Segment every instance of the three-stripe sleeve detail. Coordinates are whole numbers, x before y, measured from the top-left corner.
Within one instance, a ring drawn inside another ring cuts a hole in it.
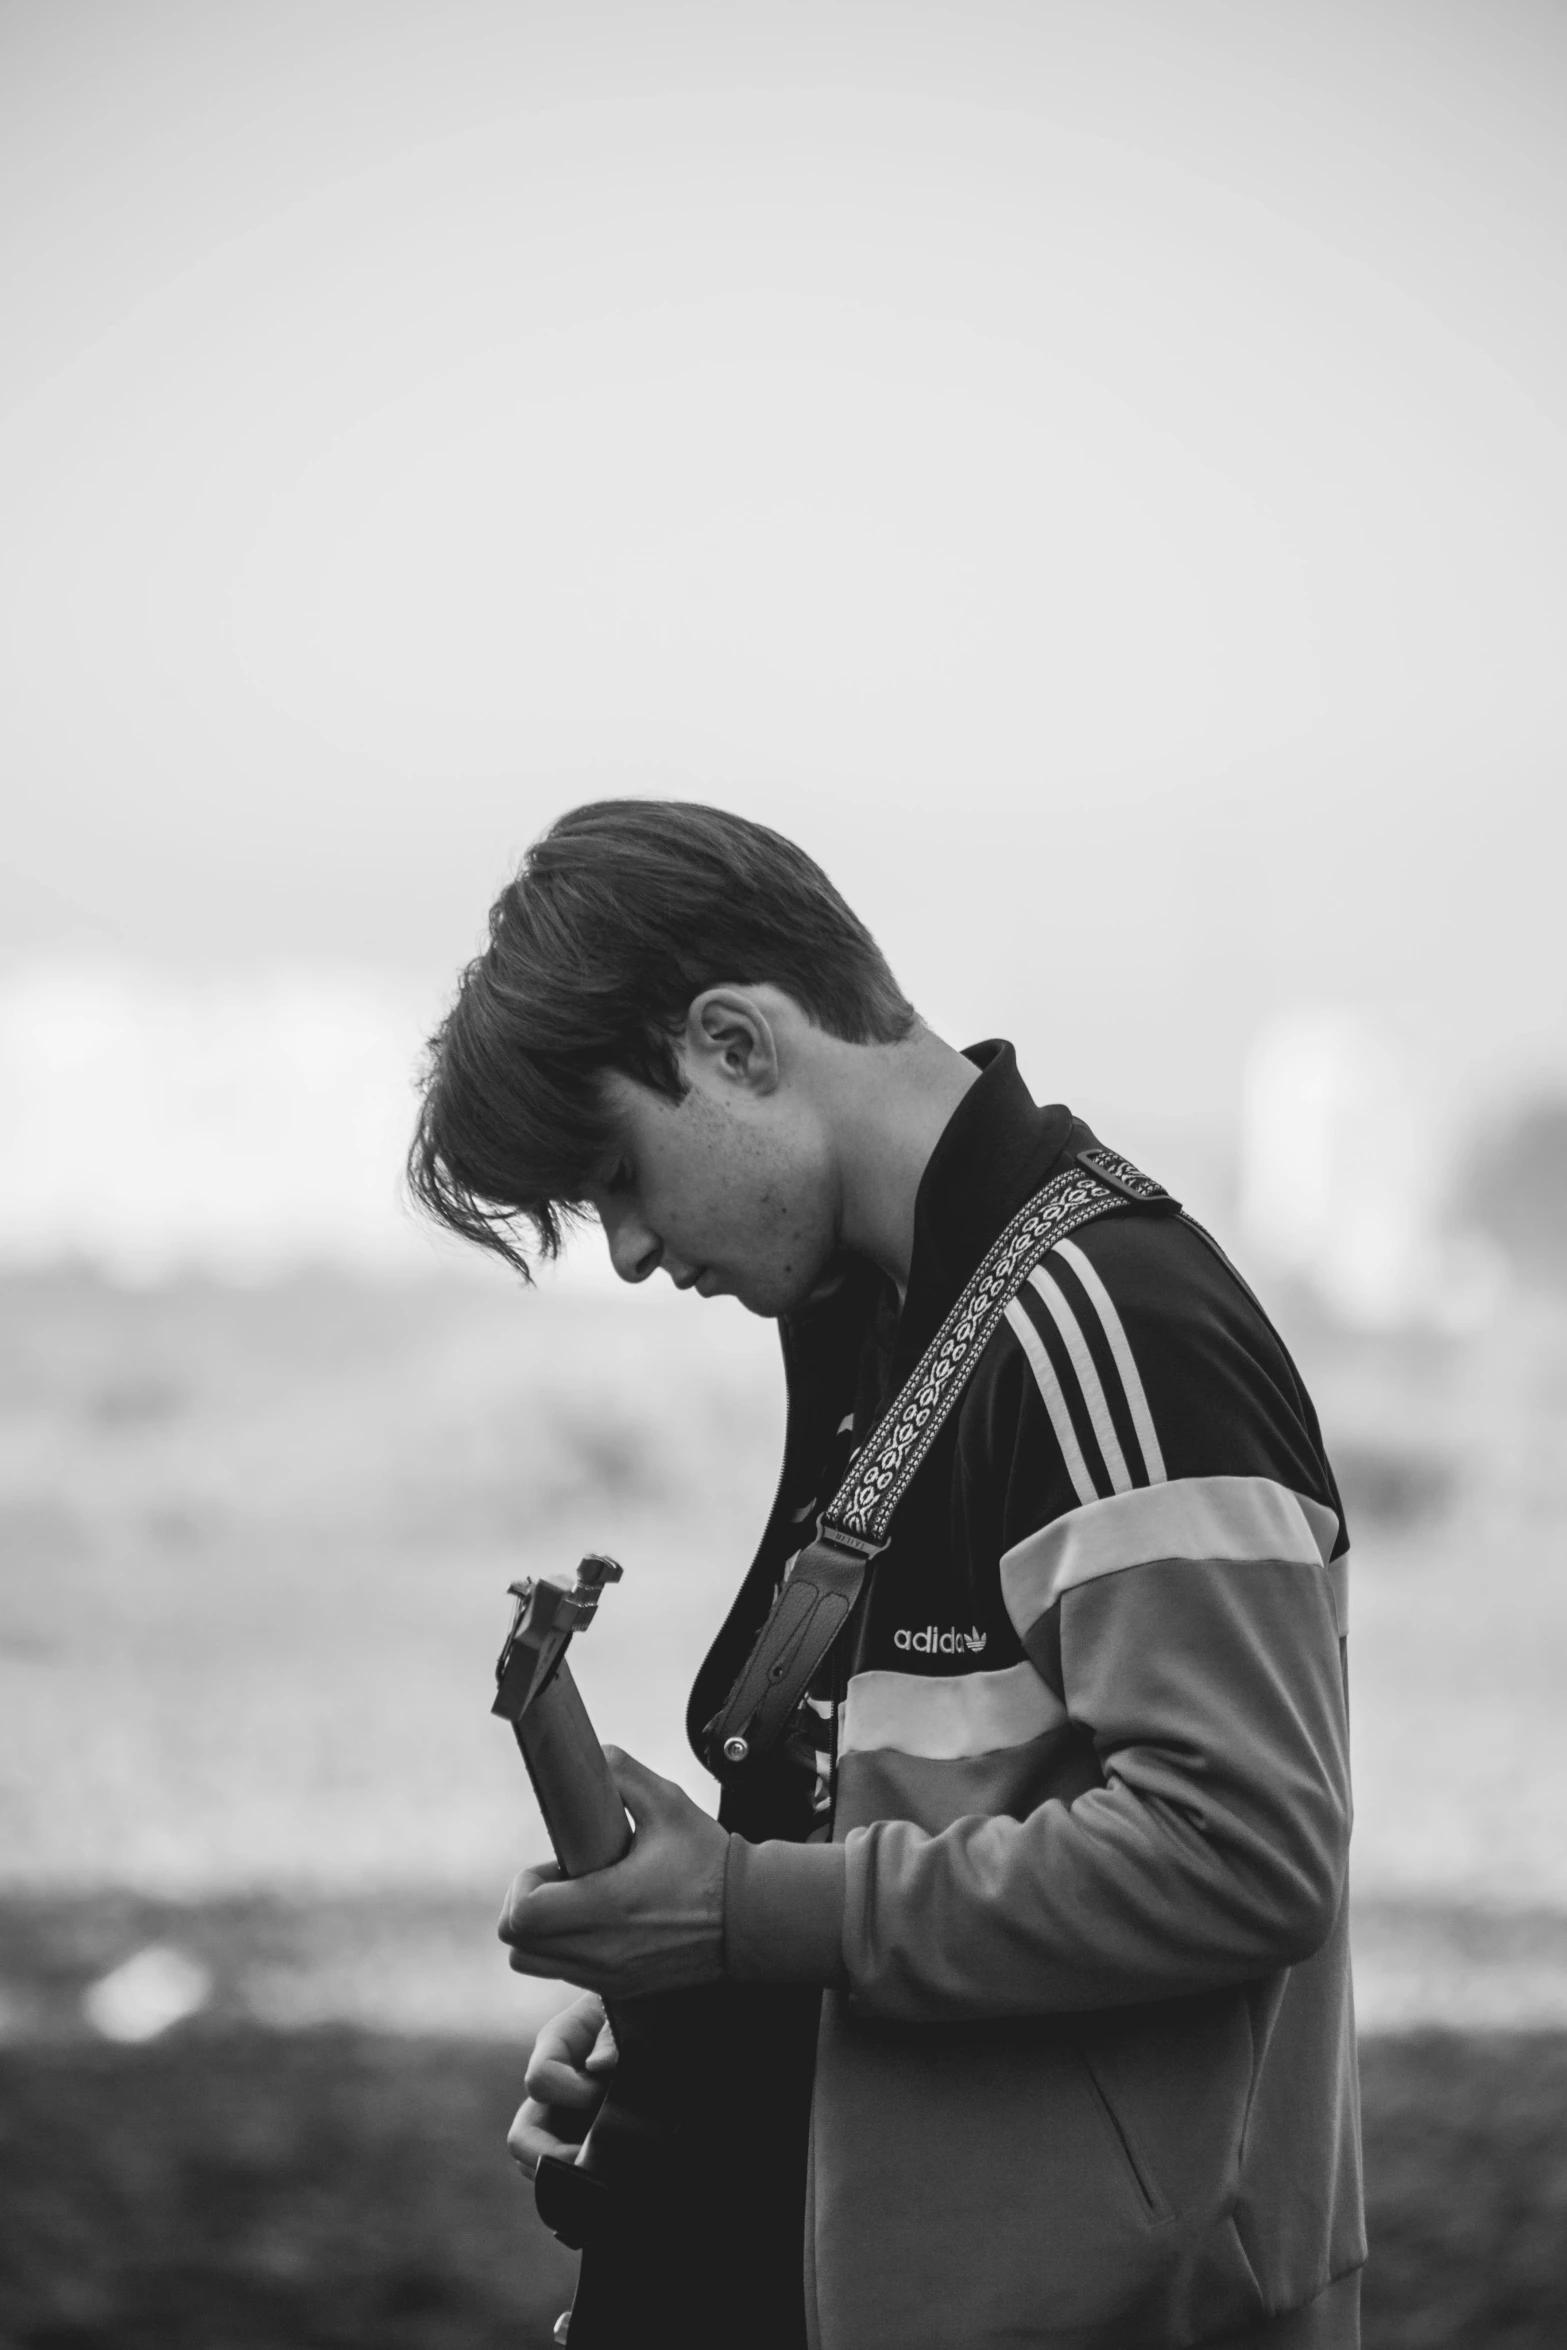
[[[1005,1308],[1005,1317],[1028,1361],[1065,1462],[1066,1468],[1080,1503],[1087,1504],[1096,1498],[1097,1488],[1086,1464],[1060,1382],[1037,1330],[1019,1300],[1015,1298]]]
[[[1091,1425],[1114,1492],[1129,1490],[1133,1482],[1116,1437],[1105,1392],[1082,1331],[1058,1284],[1040,1266],[1030,1275],[1030,1285],[1041,1298],[1060,1333],[1086,1405]]]
[[[1148,1484],[1164,1482],[1167,1473],[1146,1395],[1121,1319],[1100,1276],[1079,1246],[1069,1239],[1058,1243],[1057,1253],[1069,1264],[1096,1313],[1118,1371],[1143,1458]]]
[[[1079,1504],[1164,1481],[1167,1473],[1145,1389],[1123,1324],[1104,1284],[1081,1249],[1066,1240],[1032,1271],[1022,1289],[1006,1308],[1006,1322],[1023,1350],[1060,1449],[1067,1474]]]

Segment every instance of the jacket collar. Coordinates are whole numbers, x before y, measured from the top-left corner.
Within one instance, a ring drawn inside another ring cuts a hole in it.
[[[1072,1113],[1062,1105],[1036,1106],[1019,1073],[1013,1046],[1001,1039],[968,1047],[966,1055],[982,1072],[952,1114],[927,1165],[918,1190],[909,1284],[897,1328],[891,1372],[894,1387],[906,1376],[993,1241],[1020,1207],[1049,1180],[1075,1131]]]

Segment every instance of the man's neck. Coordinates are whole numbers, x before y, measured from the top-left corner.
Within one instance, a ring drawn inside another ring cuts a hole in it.
[[[901,1298],[907,1287],[913,1248],[916,1198],[925,1169],[956,1107],[981,1073],[970,1060],[922,1025],[901,1045],[842,1047],[826,1071],[839,1181],[839,1233],[843,1246],[870,1259],[896,1283]]]

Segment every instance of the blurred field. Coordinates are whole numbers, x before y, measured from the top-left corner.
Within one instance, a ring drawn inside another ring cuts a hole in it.
[[[773,1332],[728,1308],[664,1298],[531,1297],[483,1280],[381,1288],[325,1278],[244,1292],[197,1284],[121,1292],[84,1278],[11,1283],[0,1311],[0,1683],[9,1754],[0,1775],[0,1835],[10,1881],[201,1891],[220,1885],[492,1884],[538,1845],[513,1747],[486,1710],[513,1577],[568,1570],[586,1547],[617,1549],[629,1571],[580,1658],[607,1734],[695,1777],[678,1728],[686,1682],[766,1510],[780,1415]]]
[[[341,2029],[288,2036],[185,2032],[146,2049],[14,2050],[0,2057],[0,2202],[8,2222],[0,2278],[0,2339],[23,2350],[513,2350],[543,2350],[555,2313],[569,2302],[573,2264],[538,2227],[500,2149],[521,2066],[516,2052],[469,2042],[387,2039]],[[1364,2076],[1371,2259],[1366,2285],[1365,2350],[1558,2350],[1567,2300],[1567,2036],[1389,2039],[1367,2044]]]
[[[703,1792],[679,1728],[686,1686],[762,1521],[776,1465],[782,1397],[773,1332],[726,1306],[446,1277],[394,1288],[319,1276],[243,1291],[193,1281],[125,1291],[81,1273],[10,1281],[0,1297],[0,2121],[0,2341],[57,2345],[453,2344],[535,2340],[562,2300],[563,2265],[524,2220],[500,2147],[527,2039],[554,1994],[523,1988],[501,1965],[491,1925],[506,1879],[543,1845],[510,1740],[486,1712],[509,1580],[606,1546],[628,1566],[579,1659],[603,1731]],[[1376,2243],[1370,2340],[1389,2349],[1559,2340],[1567,2191],[1567,1733],[1558,1696],[1567,1675],[1567,1319],[1521,1302],[1469,1341],[1354,1341],[1286,1312],[1343,1472],[1356,1539],[1352,1645],[1358,1785],[1356,1936]],[[192,1968],[194,2017],[144,2046],[110,2046],[92,2024],[94,1987],[149,1947]]]
[[[385,1884],[487,1888],[536,1842],[508,1741],[486,1713],[488,1677],[517,1573],[566,1570],[585,1547],[613,1549],[628,1569],[579,1656],[603,1731],[701,1789],[678,1719],[690,1674],[751,1551],[776,1475],[782,1399],[774,1333],[726,1303],[577,1291],[525,1297],[509,1281],[452,1279],[385,1288],[322,1277],[243,1292],[195,1282],[127,1292],[83,1276],[11,1281],[0,1298],[0,1839],[10,1884],[118,1884],[150,1892]],[[1567,1909],[1567,1733],[1557,1695],[1567,1675],[1567,1314],[1522,1303],[1470,1341],[1349,1342],[1298,1318],[1288,1324],[1320,1402],[1352,1517],[1358,1890],[1374,1897]]]

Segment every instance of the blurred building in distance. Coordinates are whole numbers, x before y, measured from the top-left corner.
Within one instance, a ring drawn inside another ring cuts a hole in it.
[[[1462,1193],[1465,1209],[1477,1228],[1492,1235],[1523,1283],[1557,1289],[1567,1287],[1567,1092],[1541,1092],[1523,1101],[1476,1139],[1465,1166]]]
[[[1452,1212],[1450,1171],[1451,1142],[1424,1104],[1395,1048],[1364,1015],[1349,1009],[1318,1007],[1283,1014],[1259,1030],[1244,1068],[1240,1116],[1239,1220],[1249,1257],[1262,1271],[1298,1283],[1331,1317],[1366,1333],[1425,1327],[1459,1334],[1484,1322],[1500,1301],[1506,1263],[1492,1240]]]

